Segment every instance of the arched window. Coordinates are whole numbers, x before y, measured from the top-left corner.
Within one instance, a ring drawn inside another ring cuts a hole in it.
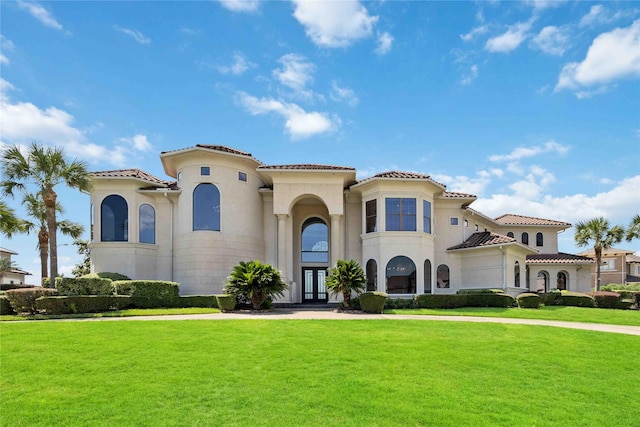
[[[218,189],[215,185],[208,183],[202,183],[195,187],[193,194],[193,230],[207,230],[220,231],[220,193]]]
[[[557,275],[557,289],[560,290],[568,290],[568,278],[565,272],[559,272]]]
[[[539,232],[536,235],[536,246],[541,247],[543,246],[543,233]]]
[[[521,236],[521,240],[522,244],[528,245],[529,243],[529,237],[527,232],[523,232]]]
[[[536,284],[537,292],[545,292],[545,293],[549,291],[549,274],[545,271],[540,271],[537,275]]]
[[[366,277],[367,281],[366,288],[367,291],[377,291],[377,263],[374,259],[367,260],[366,269]]]
[[[325,263],[329,261],[328,246],[328,227],[322,219],[318,218],[310,218],[305,221],[302,228],[302,234],[301,243],[302,251],[301,258],[302,262],[312,262]]]
[[[508,232],[507,235],[509,237],[514,238],[514,233],[512,232]]]
[[[101,206],[101,241],[108,242],[118,241],[123,242],[128,241],[128,204],[124,198],[118,195],[110,195],[103,200]]]
[[[515,261],[514,272],[514,283],[515,287],[520,287],[520,266],[518,261]]]
[[[142,204],[139,209],[139,243],[146,243],[155,244],[155,209],[151,205],[147,204]]]
[[[424,262],[424,293],[427,294],[433,293],[432,292],[431,288],[432,284],[432,279],[431,264],[430,260],[426,259]]]
[[[416,292],[416,267],[412,260],[405,256],[396,256],[389,261],[386,267],[386,283],[387,293],[392,294],[411,294]]]
[[[446,265],[442,264],[438,266],[437,271],[437,288],[450,288],[450,274],[449,267]]]

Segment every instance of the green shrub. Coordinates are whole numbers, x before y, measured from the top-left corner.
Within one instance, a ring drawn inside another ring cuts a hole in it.
[[[542,303],[546,306],[561,305],[561,291],[557,290],[551,290],[551,291],[547,293],[543,293],[539,294],[542,299]]]
[[[516,296],[516,302],[520,308],[539,308],[542,302],[542,298],[538,294],[532,293],[523,293]]]
[[[384,309],[387,297],[387,294],[383,292],[365,292],[360,295],[359,299],[361,310],[367,313],[382,313]]]
[[[48,277],[43,277],[42,280],[42,287],[48,288],[52,288],[51,285],[51,279]]]
[[[57,290],[49,288],[37,287],[32,288],[18,289],[6,291],[5,295],[9,301],[14,312],[20,315],[28,315],[37,313],[36,300],[43,296],[52,296],[57,294]]]
[[[5,291],[15,289],[20,289],[31,288],[35,287],[35,285],[27,284],[0,284],[0,291]]]
[[[131,306],[135,308],[154,308],[171,307],[179,293],[179,284],[175,282],[151,280],[128,280],[124,281],[117,281],[111,282],[116,295],[129,295],[131,298]]]
[[[634,292],[633,294],[635,302],[636,307],[640,309],[640,292]]]
[[[457,291],[457,294],[485,294],[489,293],[498,294],[503,294],[504,290],[503,289],[491,288],[478,288],[476,289],[461,289]]]
[[[95,277],[81,277],[77,278],[57,277],[55,280],[55,287],[58,291],[58,295],[63,296],[92,295],[113,295],[112,281],[110,279]]]
[[[256,310],[260,309],[267,298],[279,296],[283,296],[285,291],[288,287],[282,278],[281,272],[272,265],[263,263],[259,259],[246,262],[242,261],[233,268],[222,291],[226,294],[239,295],[243,296],[251,301],[252,307]]]
[[[616,309],[620,301],[620,294],[616,292],[606,291],[599,291],[595,292],[588,292],[587,294],[594,298],[597,307],[601,308]]]
[[[174,299],[172,303],[172,307],[177,308],[189,308],[193,307],[214,308],[218,308],[216,297],[215,295],[191,295],[187,296],[180,296]]]
[[[95,313],[125,309],[130,303],[130,297],[119,295],[77,295],[75,296],[59,296],[41,297],[36,300],[36,307],[40,313],[51,315],[87,313]]]
[[[596,307],[596,303],[593,297],[584,293],[572,292],[562,292],[560,298],[560,305],[566,306],[585,307],[592,308]]]
[[[97,273],[92,273],[85,275],[84,275],[80,277],[99,278],[105,278],[113,281],[132,280],[127,276],[119,273],[109,272],[101,272]]]
[[[629,309],[634,305],[634,301],[630,299],[620,299],[620,300],[616,308],[617,309],[625,310]]]
[[[466,302],[465,306],[470,307],[494,307],[509,308],[513,306],[515,299],[511,296],[504,293],[472,293],[470,294],[466,294]]]
[[[236,306],[236,299],[235,295],[231,294],[222,294],[218,295],[215,295],[217,303],[219,309],[223,312],[233,311]]]
[[[0,295],[0,315],[11,315],[15,314],[15,312],[11,306],[11,305],[6,295]]]
[[[458,294],[454,295],[450,294],[423,294],[414,296],[414,305],[416,308],[439,309],[461,308],[466,306],[467,299],[467,295],[463,294]]]
[[[361,307],[359,295],[354,297],[351,297],[350,304],[349,308],[355,310],[361,310]],[[344,304],[342,300],[338,305],[340,308],[344,308]]]
[[[602,286],[601,285],[601,290],[604,291],[613,291],[617,292],[622,291],[636,291],[640,292],[640,284],[636,283],[632,284],[609,284]]]
[[[415,307],[413,299],[407,299],[399,298],[391,299],[393,298],[388,298],[385,303],[384,309],[410,309]],[[362,304],[360,300],[360,305],[362,308]]]

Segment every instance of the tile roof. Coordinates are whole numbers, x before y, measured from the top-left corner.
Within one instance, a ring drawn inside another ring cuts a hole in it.
[[[602,249],[602,256],[613,256],[625,254],[627,258],[631,255],[634,254],[634,250],[628,250],[616,248],[611,248],[607,249]],[[585,251],[578,253],[582,256],[595,257],[595,250],[592,248]]]
[[[554,220],[545,219],[525,216],[513,214],[506,214],[496,218],[495,219],[496,222],[502,225],[523,225],[530,226],[528,225],[537,226],[554,226],[571,227],[570,223]]]
[[[133,178],[157,184],[165,185],[169,184],[165,181],[139,169],[124,169],[122,170],[113,170],[92,172],[91,175],[95,177],[104,178]]]
[[[455,199],[462,198],[466,199],[467,198],[476,198],[476,195],[466,193],[454,192],[445,191],[438,197],[445,198],[450,198]],[[466,208],[469,209],[471,208]]]
[[[375,175],[358,181],[358,184],[372,180],[378,178],[387,179],[410,180],[426,180],[434,183],[446,189],[446,186],[434,180],[428,175],[419,173],[400,171],[387,171]]]
[[[513,238],[495,233],[487,231],[485,232],[477,232],[472,234],[466,241],[462,243],[449,248],[447,250],[467,249],[472,248],[481,247],[504,244],[512,243],[516,243],[515,237]]]
[[[195,147],[188,147],[181,149],[166,151],[161,152],[161,154],[174,153],[182,151],[190,150],[194,148],[201,148],[227,153],[239,155],[249,157],[253,157],[250,153],[225,146],[221,145],[196,144]]]
[[[526,262],[529,264],[590,264],[594,262],[591,258],[583,256],[564,253],[560,252],[561,253],[543,254],[527,255]]]
[[[336,170],[347,171],[353,171],[356,169],[352,167],[338,166],[334,165],[312,164],[287,164],[283,165],[263,165],[256,168],[259,170],[331,170],[338,171]]]

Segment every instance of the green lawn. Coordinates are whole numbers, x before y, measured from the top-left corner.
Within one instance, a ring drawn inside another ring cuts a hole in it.
[[[335,426],[624,426],[637,425],[640,390],[637,369],[640,340],[635,336],[535,326],[442,322],[367,320],[339,321],[317,320],[239,320],[195,321],[63,322],[2,323],[0,327],[1,394],[0,423],[4,426],[104,425],[109,426],[202,426],[206,425]]]
[[[162,308],[140,309],[131,309],[98,313],[71,314],[65,315],[37,315],[27,316],[5,315],[0,316],[0,321],[42,320],[55,319],[91,318],[110,317],[123,317],[146,316],[169,315],[198,314],[219,313],[220,311],[216,308],[208,308],[193,307],[189,308]]]
[[[400,314],[466,316],[492,317],[533,319],[552,320],[621,325],[640,326],[640,310],[621,310],[586,308],[562,306],[544,306],[538,309],[500,308],[487,308],[471,307],[456,309],[406,309],[384,310],[388,314]]]

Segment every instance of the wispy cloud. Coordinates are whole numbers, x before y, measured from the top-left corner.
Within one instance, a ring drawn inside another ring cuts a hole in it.
[[[478,75],[478,68],[477,64],[473,64],[469,69],[467,74],[464,75],[461,80],[460,83],[464,86],[471,84],[477,77]]]
[[[479,25],[481,26],[474,27],[470,32],[465,34],[461,34],[460,37],[463,41],[468,42],[479,36],[488,32],[488,26],[486,25]]]
[[[9,64],[10,62],[9,58],[5,56],[3,52],[12,51],[14,50],[15,46],[13,42],[2,35],[0,33],[0,63],[5,64]]]
[[[509,26],[506,32],[498,36],[491,38],[486,42],[485,47],[486,50],[493,53],[498,52],[506,53],[514,50],[524,41],[525,41],[531,28],[535,18],[531,18],[529,21],[522,23],[522,22]]]
[[[315,73],[316,67],[313,63],[307,61],[305,57],[298,54],[288,53],[277,60],[283,67],[273,70],[272,74],[281,84],[292,89],[301,95],[306,97],[310,96],[307,85],[312,84],[314,80],[313,74]]]
[[[259,0],[218,0],[222,7],[230,11],[235,12],[255,12],[259,10],[260,4]]]
[[[142,134],[137,134],[131,137],[120,138],[120,141],[129,145],[136,151],[147,152],[152,150],[153,148],[152,144],[149,142],[147,136]]]
[[[542,29],[539,34],[532,39],[531,44],[534,48],[538,49],[547,54],[559,56],[563,55],[569,46],[569,37],[566,30],[555,26],[547,26]]]
[[[378,34],[378,44],[375,50],[375,53],[381,56],[385,55],[391,51],[392,45],[394,39],[387,31],[382,33]]]
[[[345,87],[340,87],[335,79],[332,82],[332,87],[330,95],[334,101],[343,102],[347,103],[350,106],[354,106],[359,103],[359,99],[356,94],[351,88]]]
[[[518,147],[508,154],[498,155],[492,155],[487,158],[493,162],[516,161],[525,158],[533,157],[545,153],[554,153],[562,155],[567,153],[569,151],[570,147],[558,143],[554,141],[549,141],[543,144],[529,147]]]
[[[257,66],[255,63],[249,62],[241,52],[235,52],[233,63],[229,65],[219,66],[217,68],[220,73],[225,74],[241,75],[248,70]]]
[[[118,27],[120,26],[115,26],[114,28],[118,31],[131,37],[137,42],[144,45],[146,44],[150,44],[151,43],[151,39],[147,37],[139,31],[133,29]]]
[[[63,26],[56,20],[50,12],[36,2],[18,1],[18,6],[24,10],[25,10],[44,25],[48,27],[53,28],[59,30],[64,30]]]

